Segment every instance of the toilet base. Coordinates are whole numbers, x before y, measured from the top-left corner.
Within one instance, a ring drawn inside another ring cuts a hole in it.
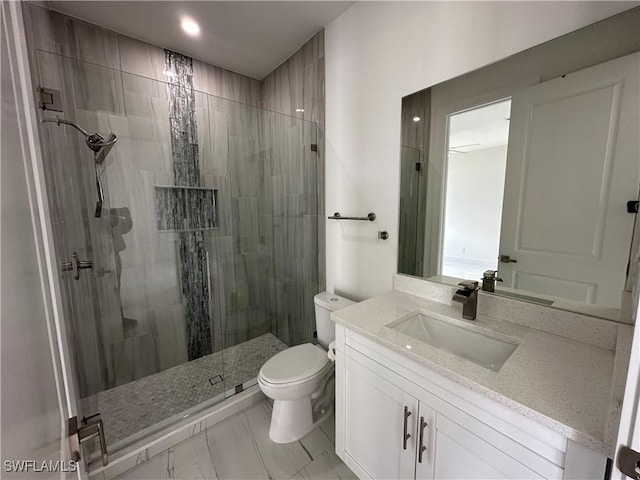
[[[311,397],[307,396],[305,398],[294,400],[274,400],[269,436],[272,441],[279,444],[284,444],[294,442],[301,439],[322,423],[330,416],[333,411],[333,405],[330,401],[323,413],[318,412],[319,417],[314,421],[311,401]]]

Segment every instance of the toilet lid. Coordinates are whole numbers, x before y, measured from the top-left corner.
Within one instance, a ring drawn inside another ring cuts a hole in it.
[[[327,354],[323,349],[309,343],[305,343],[285,350],[278,353],[267,361],[260,370],[260,376],[266,381],[270,383],[290,383],[302,380],[318,373],[326,366],[329,361]]]

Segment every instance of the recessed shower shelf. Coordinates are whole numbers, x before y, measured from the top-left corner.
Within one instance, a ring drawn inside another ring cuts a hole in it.
[[[214,229],[218,227],[217,220],[217,190],[209,188],[185,186],[155,186],[157,224],[158,232],[182,232]]]

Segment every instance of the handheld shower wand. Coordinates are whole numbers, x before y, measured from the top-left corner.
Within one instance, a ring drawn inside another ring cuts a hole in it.
[[[73,127],[85,136],[85,142],[90,149],[94,152],[94,161],[97,198],[96,207],[94,215],[97,219],[101,216],[102,210],[102,205],[104,200],[102,184],[98,168],[104,161],[107,155],[118,139],[116,135],[110,132],[107,138],[96,132],[90,133],[74,122],[58,117],[54,118],[41,119],[41,123],[52,122],[58,125],[62,124],[69,125]]]
[[[101,217],[103,201],[104,201],[103,190],[102,184],[98,169],[99,164],[97,160],[94,165],[97,195],[98,198],[96,204],[94,215],[95,218],[99,218]],[[97,156],[97,153],[94,155]]]

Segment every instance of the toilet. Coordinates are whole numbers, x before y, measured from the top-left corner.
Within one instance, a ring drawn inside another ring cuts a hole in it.
[[[335,327],[330,318],[330,313],[356,303],[337,295],[323,292],[314,296],[316,329],[319,345],[308,343],[292,347],[276,354],[263,365],[258,376],[258,384],[263,393],[274,401],[269,434],[272,441],[282,444],[296,441],[303,437],[326,419],[333,412],[334,388],[334,361],[329,358],[327,350],[335,338]]]

